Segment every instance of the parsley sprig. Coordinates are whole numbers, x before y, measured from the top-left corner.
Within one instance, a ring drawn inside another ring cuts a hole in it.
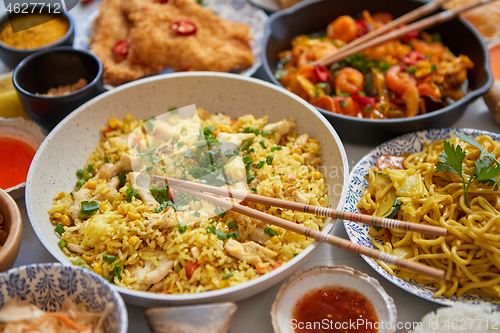
[[[480,155],[476,162],[468,181],[463,173],[463,162],[466,156],[466,152],[458,145],[454,146],[448,141],[444,141],[444,151],[439,157],[440,160],[437,164],[436,172],[451,172],[460,176],[463,184],[465,204],[469,207],[468,195],[468,191],[472,183],[476,181],[490,186],[494,186],[494,191],[498,190],[497,176],[500,175],[500,163],[498,162],[493,154],[487,152],[474,138],[461,133],[455,132],[459,139],[477,148],[480,152]]]

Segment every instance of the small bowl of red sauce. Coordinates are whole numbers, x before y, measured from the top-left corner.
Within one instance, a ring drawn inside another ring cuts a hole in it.
[[[275,333],[295,333],[332,332],[355,333],[392,333],[396,331],[397,310],[393,300],[385,291],[377,280],[348,266],[317,266],[306,270],[299,271],[282,286],[276,297],[271,310],[272,323]]]
[[[0,118],[0,187],[15,199],[20,198],[24,195],[24,189],[28,171],[35,153],[45,137],[38,126],[30,121],[20,117],[18,118],[7,118],[9,119]]]

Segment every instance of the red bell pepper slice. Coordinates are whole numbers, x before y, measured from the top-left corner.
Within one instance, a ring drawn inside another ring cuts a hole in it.
[[[426,59],[425,55],[419,52],[415,51],[410,51],[402,56],[402,60],[405,64],[409,66],[413,65],[417,63],[417,61],[423,60],[427,60]]]
[[[353,99],[359,103],[372,106],[373,107],[375,107],[376,103],[376,99],[372,97],[361,96],[357,94],[353,94],[352,97]]]
[[[129,42],[125,40],[118,40],[113,47],[113,52],[118,55],[121,56],[127,56],[130,46]]]
[[[368,24],[365,21],[357,19],[355,22],[358,28],[357,35],[357,37],[360,37],[366,34],[370,31]]]
[[[328,81],[332,79],[332,76],[330,72],[326,67],[316,65],[318,66],[314,66],[314,74],[316,79],[320,82],[324,82]]]
[[[176,21],[172,24],[172,28],[178,35],[187,36],[195,34],[197,30],[196,24],[192,21],[190,20],[182,19],[177,21]]]

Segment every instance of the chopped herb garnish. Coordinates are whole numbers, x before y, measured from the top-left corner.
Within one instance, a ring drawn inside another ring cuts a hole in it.
[[[219,239],[224,240],[228,238],[228,234],[220,230],[216,229],[215,228],[215,233]]]
[[[215,208],[214,213],[222,218],[225,216],[225,212],[218,207],[216,207],[216,210]]]
[[[437,70],[437,65],[433,64],[435,65],[432,65],[430,69],[431,73],[432,73]]]
[[[275,134],[277,132],[274,130],[271,131],[263,130],[261,134],[263,135],[261,136],[271,136]]]
[[[252,133],[256,135],[258,135],[260,132],[261,131],[257,128],[252,128],[248,127],[244,129],[244,133]]]
[[[270,155],[266,157],[266,162],[268,165],[272,165],[274,157]]]
[[[243,163],[246,165],[252,163],[253,161],[251,157],[247,155],[248,156],[243,157]]]
[[[259,140],[259,144],[263,149],[267,149],[267,146],[265,144],[265,140],[261,140],[260,142]]]
[[[385,73],[391,66],[388,64],[384,62],[381,62],[379,66],[379,69]]]
[[[326,89],[328,89],[326,88],[330,85],[326,82],[319,82],[321,83],[317,83],[316,86],[317,88]]]
[[[255,178],[253,175],[249,174],[247,176],[247,183],[251,183]]]
[[[82,201],[81,204],[82,209],[81,210],[79,215],[84,218],[88,217],[94,214],[99,208],[98,202],[96,201]]]
[[[278,80],[280,80],[288,73],[284,70],[278,70],[274,73],[274,77]]]
[[[248,148],[252,145],[253,145],[253,139],[249,139],[240,146],[240,150],[242,151],[247,149]]]
[[[78,267],[89,269],[90,271],[90,267],[82,258],[79,258],[75,261],[75,265],[80,266]]]
[[[247,150],[247,153],[254,153],[255,151],[255,149],[253,148],[251,148]]]
[[[234,274],[230,273],[228,274],[222,278],[226,280],[233,276],[233,275]]]
[[[360,96],[365,97],[367,96],[365,92],[363,91],[359,91],[357,94]]]
[[[194,216],[199,217],[202,215],[197,211],[196,210],[193,214]]]
[[[191,158],[192,154],[192,151],[190,150],[186,150],[184,154],[184,157],[187,158]]]
[[[206,228],[207,233],[211,233],[214,234],[215,232],[215,226],[210,226]]]
[[[237,225],[236,221],[231,221],[233,222],[228,223],[228,227],[231,229],[233,229],[237,227]]]
[[[186,231],[187,225],[185,221],[181,220],[179,221],[178,222],[178,229],[180,233],[184,233]]]
[[[261,160],[256,164],[255,168],[258,169],[259,169],[263,168],[266,161],[265,160]]]
[[[282,150],[282,146],[278,146],[274,147],[271,147],[271,152],[278,151]]]
[[[93,165],[88,165],[86,169],[86,171],[90,173],[90,171],[91,173],[93,169]]]
[[[66,246],[67,245],[67,241],[62,239],[60,241],[59,239],[58,245],[61,249],[62,248]]]
[[[341,107],[343,108],[347,107],[348,103],[346,100],[343,100],[340,104]]]
[[[256,188],[253,187],[249,189],[252,190],[250,191],[257,192],[257,188]]]
[[[153,170],[153,166],[151,165],[147,167],[146,170],[148,172],[152,171]]]
[[[133,188],[127,188],[126,193],[126,198],[125,196],[126,201],[131,202],[133,197],[138,198],[140,197],[139,193]]]
[[[230,149],[228,149],[225,153],[224,151],[224,155],[229,158],[234,156],[234,151]]]
[[[177,166],[178,167],[183,165],[183,162],[179,161],[175,161],[177,162],[174,162],[174,166]]]
[[[104,157],[104,161],[105,163],[109,163],[109,158],[108,157]]]
[[[414,66],[410,66],[407,68],[407,72],[411,74],[414,74],[417,70],[418,69]]]
[[[126,179],[126,175],[123,171],[118,175],[118,179],[122,182],[124,182]]]
[[[278,235],[278,232],[273,229],[269,227],[266,227],[264,230],[265,234],[266,234],[272,237]]]
[[[439,157],[440,161],[437,163],[436,172],[451,172],[460,176],[463,184],[465,204],[469,207],[468,195],[468,191],[472,183],[476,181],[494,187],[495,192],[498,189],[497,176],[500,175],[500,163],[498,162],[493,154],[487,152],[474,138],[461,133],[455,132],[455,133],[461,140],[470,144],[479,149],[480,153],[480,157],[476,160],[474,168],[467,182],[462,170],[463,162],[466,156],[466,154],[458,144],[455,148],[449,141],[443,141],[444,148],[443,152]]]
[[[121,264],[119,263],[115,263],[113,271],[114,271],[114,275],[120,280],[122,279],[121,273],[123,268]]]
[[[103,257],[103,261],[105,262],[112,263],[116,261],[116,256],[112,255],[110,255],[104,254]]]
[[[183,141],[179,141],[178,143],[177,141],[177,146],[180,147],[181,147],[186,143]]]
[[[60,224],[57,224],[55,228],[55,232],[56,232],[61,235],[65,232],[64,226],[63,225],[59,223]]]
[[[84,173],[84,170],[82,169],[78,169],[76,173],[77,176],[79,177],[83,177]]]

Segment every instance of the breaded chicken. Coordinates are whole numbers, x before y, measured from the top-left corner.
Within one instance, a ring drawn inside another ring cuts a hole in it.
[[[241,70],[252,66],[253,60],[252,50],[249,43],[251,39],[248,26],[242,23],[230,22],[216,15],[209,9],[203,7],[191,0],[170,0],[164,4],[155,0],[104,0],[99,7],[100,14],[95,22],[91,38],[90,51],[98,56],[103,63],[105,84],[117,85],[157,73],[168,67],[172,68],[176,71],[187,71],[194,70],[227,72]],[[172,27],[173,23],[182,19],[191,20],[197,27],[196,33],[191,35],[178,35]],[[128,41],[129,50],[125,56],[116,54],[113,49],[118,41]]]
[[[253,62],[252,50],[249,43],[251,39],[248,25],[240,23],[228,21],[216,15],[209,9],[203,7],[191,0],[170,0],[165,4],[156,3],[142,6],[136,14],[133,28],[130,35],[130,60],[134,63],[150,66],[158,70],[168,67],[172,67],[177,71],[191,71],[195,70],[227,72],[233,70],[239,70],[250,67]],[[197,29],[196,33],[188,36],[178,35],[172,27],[172,23],[183,19],[190,20],[196,25]]]

